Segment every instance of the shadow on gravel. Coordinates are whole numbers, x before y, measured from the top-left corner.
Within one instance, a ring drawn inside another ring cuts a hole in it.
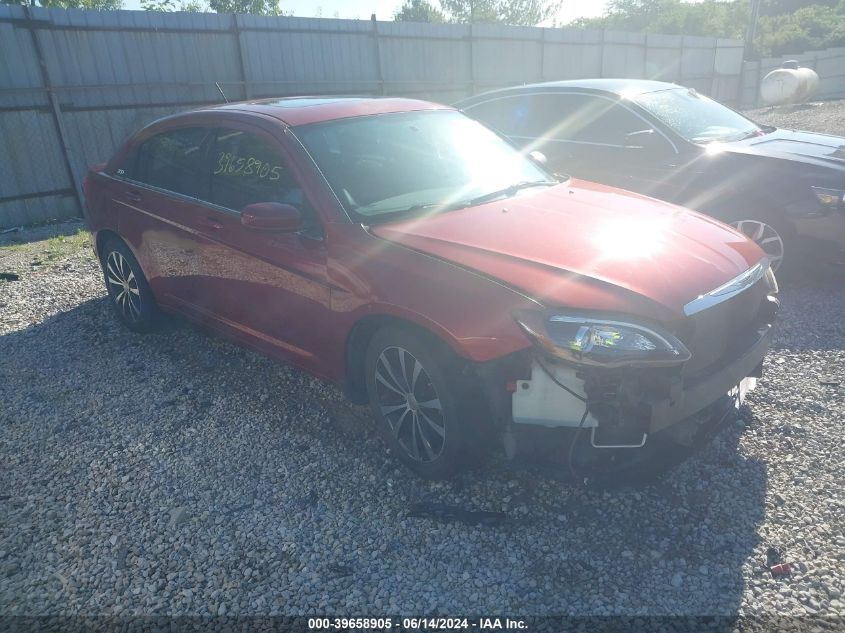
[[[104,297],[0,338],[0,438],[5,466],[0,473],[0,515],[5,516],[0,546],[3,551],[0,609],[10,613],[115,613],[115,607],[157,614],[280,613],[390,614],[659,615],[737,615],[746,588],[743,573],[757,545],[767,485],[766,466],[736,448],[744,428],[760,423],[746,412],[744,423],[732,422],[710,445],[655,484],[644,488],[600,491],[571,485],[547,476],[517,471],[496,459],[453,482],[418,481],[387,456],[365,413],[344,403],[338,391],[310,377],[177,323],[158,335],[138,336],[115,323]],[[413,504],[442,504],[509,518],[506,522],[438,521],[406,515]],[[765,560],[752,561],[752,574],[763,573]]]

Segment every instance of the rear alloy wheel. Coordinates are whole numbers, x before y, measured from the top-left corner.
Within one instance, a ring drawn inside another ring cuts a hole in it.
[[[111,285],[110,294],[119,310],[123,321],[136,322],[140,316],[142,304],[137,279],[129,264],[119,251],[112,251],[108,256],[106,262],[106,282]]]
[[[107,292],[113,309],[119,320],[130,329],[137,332],[147,332],[157,328],[159,312],[149,286],[141,268],[134,256],[126,245],[118,239],[110,239],[104,246],[101,260]]]
[[[784,255],[784,245],[783,238],[779,232],[773,227],[765,222],[754,219],[745,219],[731,222],[731,225],[757,244],[766,254],[769,260],[772,270],[776,272],[782,263]]]
[[[394,453],[414,472],[426,478],[439,479],[449,477],[465,466],[468,455],[467,429],[471,422],[471,416],[464,405],[465,382],[457,368],[456,359],[444,345],[428,340],[402,328],[389,327],[376,333],[368,348],[365,366],[368,394],[372,412],[380,424],[380,430]]]

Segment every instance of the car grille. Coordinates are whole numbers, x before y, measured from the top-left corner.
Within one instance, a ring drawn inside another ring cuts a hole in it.
[[[770,313],[764,308],[769,290],[766,280],[762,277],[756,283],[729,299],[687,317],[675,325],[674,332],[688,348],[692,355],[684,368],[684,375],[690,377],[706,373],[708,368],[725,360],[738,357],[757,340],[757,333]]]

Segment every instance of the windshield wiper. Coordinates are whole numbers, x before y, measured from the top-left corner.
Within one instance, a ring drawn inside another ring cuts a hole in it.
[[[538,181],[524,181],[513,184],[505,188],[484,194],[463,202],[461,206],[473,206],[489,202],[502,197],[511,197],[518,191],[522,189],[541,186],[551,186],[559,184],[553,181],[542,180]]]
[[[374,219],[378,218],[378,222],[386,221],[410,213],[434,209],[441,211],[453,211],[481,204],[505,196],[511,196],[521,189],[540,186],[552,186],[560,183],[554,181],[544,180],[540,181],[524,181],[513,184],[508,187],[485,194],[471,199],[449,203],[437,202],[415,204],[407,207],[380,212],[370,217]],[[563,176],[563,180],[567,180],[569,176]]]
[[[466,203],[449,203],[433,202],[431,203],[422,203],[411,205],[406,207],[381,211],[368,217],[379,222],[388,221],[405,215],[411,213],[433,209],[449,211],[465,207]]]

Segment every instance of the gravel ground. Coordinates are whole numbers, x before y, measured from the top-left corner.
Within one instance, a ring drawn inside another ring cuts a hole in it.
[[[413,478],[386,453],[365,410],[347,405],[336,388],[175,321],[161,333],[137,336],[121,327],[109,311],[98,266],[72,223],[0,236],[0,272],[16,272],[18,280],[0,283],[0,614],[55,615],[477,614],[838,616],[845,617],[845,322],[845,294],[839,282],[795,281],[782,289],[783,315],[762,381],[739,416],[709,446],[654,485],[637,489],[603,491],[572,485],[549,475],[514,469],[496,459],[450,483],[430,483]],[[469,509],[503,511],[506,518],[491,525],[471,525],[455,517],[423,518],[407,516],[413,502],[437,502]],[[766,567],[776,555],[792,565],[792,576],[775,579]]]
[[[750,118],[758,123],[791,129],[807,130],[837,135],[845,135],[845,100],[792,105],[767,107],[745,112]]]

